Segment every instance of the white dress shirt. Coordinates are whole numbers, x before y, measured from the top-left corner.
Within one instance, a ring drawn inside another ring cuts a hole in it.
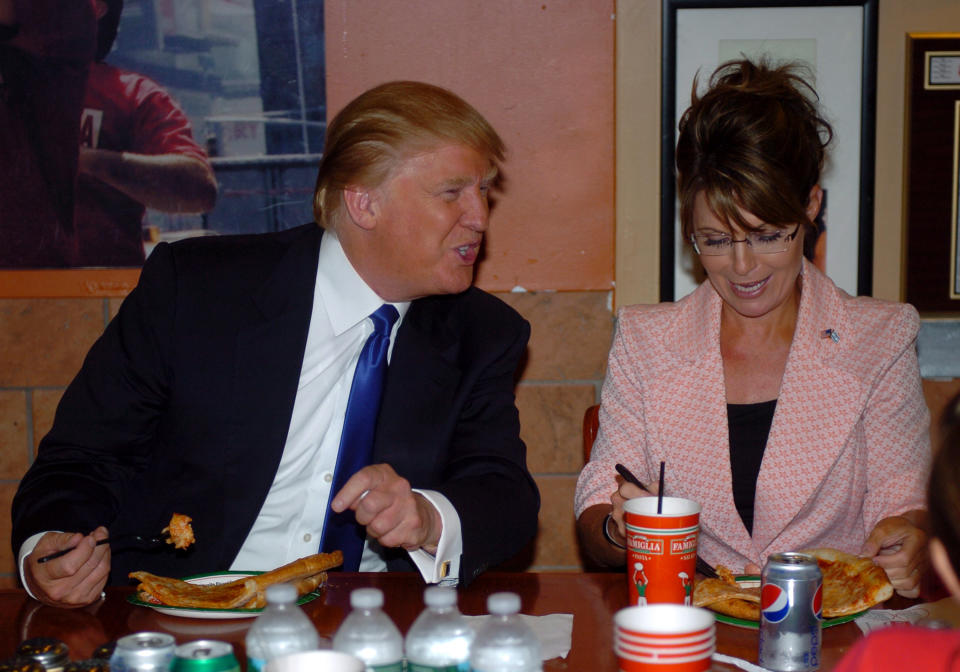
[[[351,265],[334,233],[325,231],[319,257],[312,312],[294,406],[283,454],[268,495],[231,568],[241,570],[267,570],[318,552],[327,511],[333,495],[331,487],[353,375],[362,347],[374,328],[369,316],[385,302],[364,282]],[[417,490],[440,512],[443,528],[435,557],[420,549],[409,553],[427,583],[457,583],[462,543],[459,515],[446,497],[434,490]],[[374,540],[366,539],[359,571],[386,571],[386,565]],[[19,549],[20,576],[23,580],[23,563],[43,533],[31,536]],[[393,303],[400,315],[392,330],[388,361],[392,355],[395,336],[410,303]]]
[[[334,494],[331,488],[352,380],[362,347],[374,328],[369,315],[385,303],[358,275],[346,257],[338,240],[332,232],[325,232],[321,246],[312,312],[298,388],[285,447],[277,472],[261,511],[231,568],[236,569],[271,568],[317,552],[329,503]],[[410,554],[427,583],[458,576],[462,539],[458,515],[446,497],[436,491],[420,491],[439,511],[444,524],[436,558],[421,549]],[[367,539],[359,571],[384,571],[386,566],[374,541]],[[394,303],[400,316],[392,329],[387,361],[391,358],[395,336],[410,303]]]

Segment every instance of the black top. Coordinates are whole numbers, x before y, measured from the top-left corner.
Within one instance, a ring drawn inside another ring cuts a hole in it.
[[[734,501],[738,512],[748,532],[752,535],[756,484],[775,410],[777,398],[769,401],[751,404],[727,404],[728,416],[730,456]]]

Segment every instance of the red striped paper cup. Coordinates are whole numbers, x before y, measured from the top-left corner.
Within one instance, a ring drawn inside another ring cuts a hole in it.
[[[614,649],[620,665],[621,672],[701,672],[710,668],[716,641],[714,615],[709,611],[691,606],[670,604],[628,607],[617,612],[614,618]]]
[[[692,500],[663,496],[661,513],[657,512],[660,502],[657,497],[638,497],[624,503],[627,549],[627,575],[630,605],[640,605],[662,603],[691,604],[695,573],[699,523],[700,505]]]

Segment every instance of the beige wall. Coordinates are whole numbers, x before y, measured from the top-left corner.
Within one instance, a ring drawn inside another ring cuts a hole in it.
[[[616,131],[616,306],[658,302],[659,294],[660,97],[661,2],[657,0],[619,0],[617,4],[616,48],[617,86]]]

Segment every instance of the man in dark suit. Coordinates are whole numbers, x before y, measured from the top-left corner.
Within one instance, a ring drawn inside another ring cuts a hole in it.
[[[330,124],[314,202],[317,223],[275,234],[195,239],[157,247],[146,263],[140,279],[66,391],[52,427],[14,498],[12,542],[26,587],[42,602],[73,607],[94,601],[107,581],[121,584],[132,569],[177,576],[223,569],[267,569],[317,550],[329,514],[352,510],[366,540],[359,570],[418,568],[428,582],[457,577],[464,582],[514,554],[535,534],[539,495],[526,467],[513,393],[516,371],[529,337],[529,324],[502,302],[472,287],[473,270],[488,223],[488,199],[503,152],[502,141],[481,114],[447,90],[416,82],[396,82],[373,88],[350,103]],[[345,410],[361,348],[374,326],[369,314],[387,303],[401,316],[392,328],[389,362],[375,426],[372,459],[334,492]],[[128,533],[158,533],[174,511],[193,516],[197,541],[186,553],[130,551],[113,555],[96,541]],[[45,554],[72,548],[68,554],[44,564],[36,561]]]

